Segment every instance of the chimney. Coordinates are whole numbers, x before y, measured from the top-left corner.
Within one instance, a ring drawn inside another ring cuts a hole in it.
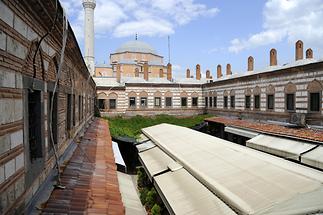
[[[270,66],[277,66],[277,53],[276,49],[271,49],[270,52]]]
[[[218,79],[222,77],[222,70],[221,65],[218,65],[217,68],[217,77]]]
[[[196,79],[198,80],[202,79],[201,78],[200,66],[198,63],[196,66]]]
[[[310,48],[306,50],[306,59],[312,59],[313,57],[313,52],[311,48]]]
[[[207,70],[206,73],[206,78],[209,79],[210,79],[210,70]]]
[[[121,67],[119,63],[117,66],[117,70],[116,74],[117,82],[120,83],[121,79]]]
[[[147,82],[148,80],[148,63],[144,63],[144,78]]]
[[[248,71],[253,71],[254,69],[254,58],[251,56],[249,56],[248,59]]]
[[[296,51],[295,59],[296,61],[304,59],[303,58],[303,42],[300,40],[298,40],[295,45],[295,53]]]
[[[231,66],[232,65],[228,64],[226,66],[226,76],[228,76],[232,75]]]
[[[190,78],[191,77],[190,74],[190,69],[187,69],[186,72],[186,78]]]
[[[135,77],[139,77],[139,69],[137,67],[135,70]]]
[[[162,78],[163,78],[163,69],[160,69],[159,72],[159,77]]]
[[[167,66],[167,80],[171,81],[172,79],[172,64],[168,63]]]

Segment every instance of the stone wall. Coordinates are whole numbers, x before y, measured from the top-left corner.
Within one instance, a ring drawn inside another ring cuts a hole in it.
[[[20,214],[36,193],[53,168],[55,163],[50,136],[49,127],[50,121],[49,116],[50,92],[54,89],[62,44],[63,23],[62,16],[62,9],[59,4],[59,17],[52,33],[43,40],[37,54],[35,54],[41,36],[47,32],[55,18],[55,0],[50,0],[45,2],[38,0],[0,0],[0,214],[9,214],[16,213]],[[88,72],[72,30],[68,26],[68,36],[62,73],[58,82],[57,99],[57,108],[52,113],[56,115],[53,129],[57,131],[55,147],[61,156],[71,142],[80,132],[93,115],[94,109],[95,84]],[[40,139],[35,140],[36,149],[30,140],[34,141],[30,129],[31,123],[35,122],[40,129],[34,134]],[[39,99],[35,104],[39,105],[38,111],[32,112],[33,104],[31,100],[32,95],[39,95]],[[37,158],[33,157],[33,151],[37,151]],[[40,119],[31,118],[31,113]],[[67,126],[67,117],[71,117]]]

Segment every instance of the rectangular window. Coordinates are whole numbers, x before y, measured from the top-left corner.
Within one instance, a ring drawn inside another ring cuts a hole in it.
[[[198,97],[193,97],[192,100],[192,107],[197,107],[198,105]]]
[[[130,97],[129,100],[129,107],[131,108],[135,108],[136,106],[136,98],[134,97]]]
[[[231,96],[230,99],[230,106],[231,108],[235,108],[235,96]]]
[[[213,107],[215,107],[216,109],[217,105],[217,97],[213,97],[213,104],[214,102]]]
[[[187,105],[187,98],[185,97],[181,97],[181,105],[182,107],[186,107]]]
[[[109,99],[109,109],[116,109],[116,99]]]
[[[205,106],[207,109],[208,105],[208,97],[205,97]]]
[[[245,107],[246,109],[250,109],[251,105],[251,96],[245,96]]]
[[[228,97],[226,96],[224,96],[224,108],[227,108],[228,106]]]
[[[154,106],[157,107],[161,107],[161,98],[159,97],[155,97],[154,100]]]
[[[255,95],[254,98],[254,107],[255,109],[259,109],[260,107],[260,95]]]
[[[146,108],[147,106],[147,97],[141,97],[140,100],[140,104],[141,108]]]
[[[287,94],[286,97],[286,105],[287,111],[294,111],[295,109],[295,94]]]
[[[29,142],[30,158],[32,163],[35,159],[43,157],[42,153],[42,149],[41,120],[41,92],[36,90],[32,91],[34,92],[28,92],[28,116]]]
[[[105,101],[106,100],[102,99],[97,100],[99,101],[99,109],[103,109],[101,110],[105,109]]]
[[[213,98],[211,97],[209,97],[209,104],[211,108],[213,104]]]
[[[70,131],[71,130],[72,116],[71,118],[72,114],[72,98],[71,94],[67,94],[67,105],[66,126],[67,131]]]
[[[56,92],[54,97],[53,94],[53,92],[49,92],[48,95],[48,103],[47,101],[48,107],[48,136],[49,144],[48,151],[52,150],[52,146],[53,144],[57,144],[57,94]],[[52,113],[51,110],[51,106],[53,106]],[[52,138],[51,135],[51,130],[52,132]],[[53,104],[52,102],[53,100]]]
[[[166,107],[171,107],[172,105],[172,97],[166,97],[165,99]]]
[[[274,108],[274,95],[267,95],[267,109],[269,110],[273,110]]]
[[[310,93],[310,111],[317,112],[321,111],[320,110],[321,103],[320,100],[320,93]]]

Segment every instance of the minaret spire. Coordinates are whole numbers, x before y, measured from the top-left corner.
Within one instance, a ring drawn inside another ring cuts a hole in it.
[[[85,44],[84,51],[84,59],[89,71],[92,76],[94,75],[95,66],[94,51],[94,10],[96,6],[96,1],[94,0],[83,0],[84,16],[84,37],[85,35],[84,42],[84,46]]]

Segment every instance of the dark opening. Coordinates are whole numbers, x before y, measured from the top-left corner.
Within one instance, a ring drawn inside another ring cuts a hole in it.
[[[316,92],[318,93],[310,93],[310,111],[316,112],[320,111],[320,93]]]
[[[181,97],[181,105],[182,107],[186,107],[187,105],[187,98],[185,97]]]
[[[135,108],[136,106],[136,98],[134,97],[130,97],[129,100],[129,107]]]
[[[146,108],[147,106],[147,97],[141,97],[140,100],[140,104],[142,108]]]
[[[267,95],[267,109],[271,110],[274,109],[274,95]]]
[[[193,97],[192,100],[192,106],[194,107],[198,106],[198,97]]]
[[[294,111],[295,109],[295,94],[287,94],[286,97],[286,106],[288,111]]]
[[[98,99],[99,103],[99,109],[105,109],[105,100],[103,99]]]
[[[38,158],[42,158],[43,156],[42,150],[41,119],[41,92],[36,90],[32,92],[28,92],[28,116],[29,140],[30,158],[31,162],[32,162]]]
[[[214,105],[213,103],[213,107],[217,107],[217,97],[214,97],[213,99]]]
[[[228,106],[228,97],[226,96],[224,96],[224,108],[227,108]]]
[[[70,131],[72,126],[71,124],[72,122],[72,99],[71,94],[68,94],[67,97],[67,108],[66,123],[66,127],[67,131]]]
[[[235,96],[231,96],[230,99],[230,104],[231,108],[235,108]]]
[[[166,107],[171,107],[172,105],[172,97],[166,97],[165,99]]]
[[[254,107],[255,109],[259,109],[260,107],[260,95],[255,95],[254,98]]]
[[[207,109],[208,105],[208,97],[205,97],[205,106]]]
[[[79,124],[81,121],[81,97],[79,94],[78,101],[78,106],[79,120]]]
[[[109,109],[116,109],[116,99],[109,99]]]
[[[245,107],[246,109],[250,109],[251,103],[251,97],[249,96],[245,96]]]
[[[209,104],[211,108],[213,104],[213,98],[211,97],[209,97]]]
[[[76,107],[76,103],[75,105],[76,101],[76,99],[74,93],[73,95],[73,106],[72,110],[73,114],[72,113],[73,117],[73,128],[76,124],[76,109],[75,111]]]
[[[53,144],[57,144],[57,105],[57,94],[56,92],[53,99],[53,92],[49,92],[48,95],[48,136],[49,142],[48,151],[51,151],[53,148]],[[51,112],[52,99],[53,101],[53,109],[51,113],[50,110]],[[51,138],[51,134],[50,125],[52,129],[52,136]],[[52,139],[53,136],[53,141]]]

